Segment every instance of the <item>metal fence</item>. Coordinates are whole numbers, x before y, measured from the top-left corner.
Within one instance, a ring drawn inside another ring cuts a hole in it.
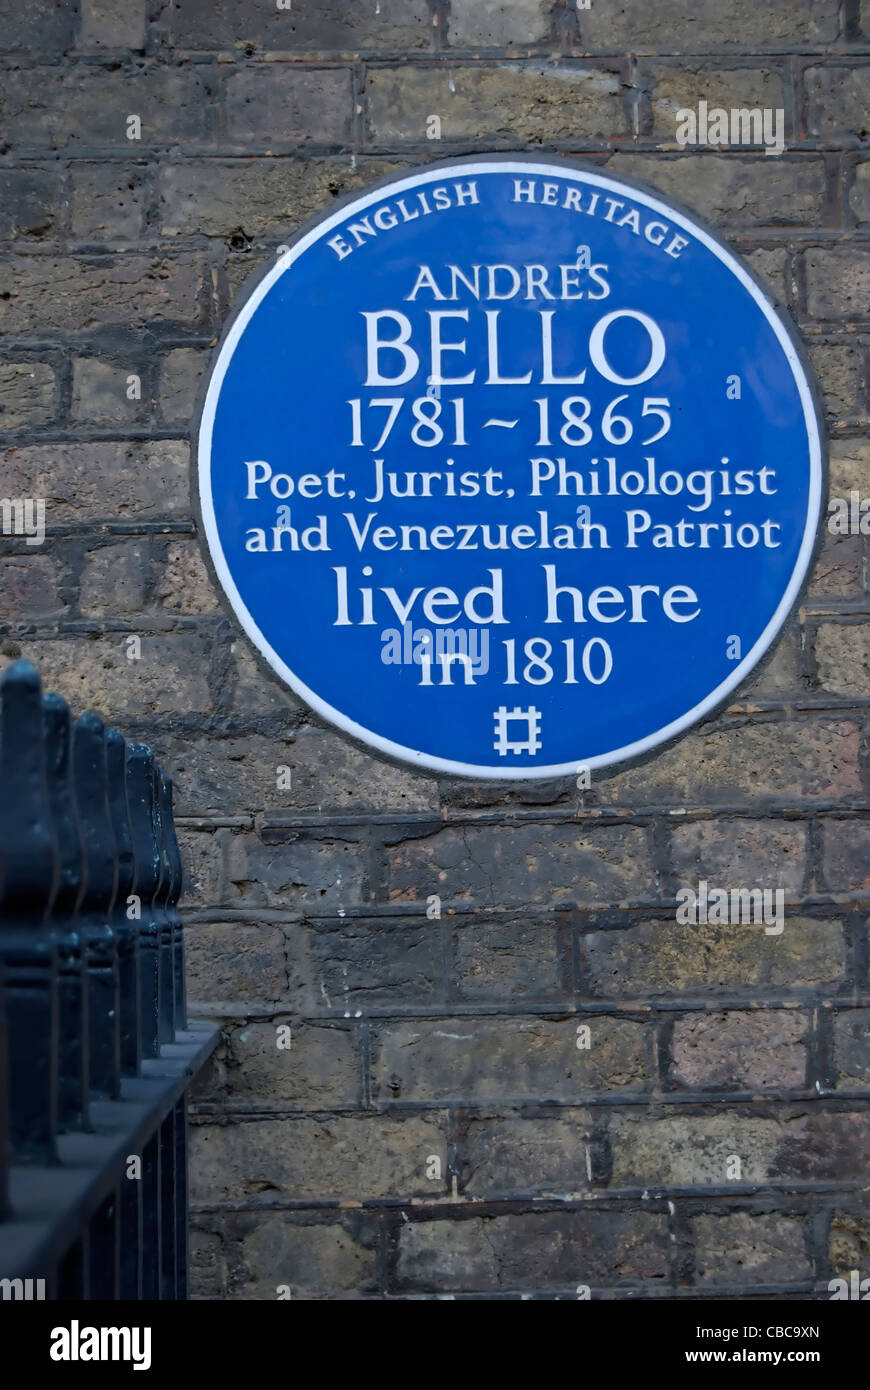
[[[66,702],[56,694],[43,695],[36,668],[19,660],[0,679],[0,1298],[115,1299],[184,1299],[187,1295],[187,1087],[216,1046],[218,1029],[187,1022],[182,926],[177,907],[182,885],[182,866],[173,822],[171,781],[157,766],[147,745],[131,743],[90,712],[73,722]]]

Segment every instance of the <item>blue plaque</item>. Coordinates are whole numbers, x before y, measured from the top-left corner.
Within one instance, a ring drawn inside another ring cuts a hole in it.
[[[423,768],[480,778],[549,778],[635,759],[680,734],[719,705],[766,654],[798,596],[812,558],[822,498],[823,446],[815,398],[794,332],[753,275],[708,227],[654,192],[589,167],[547,158],[504,156],[443,162],[375,185],[307,226],[249,291],[220,344],[204,397],[197,441],[201,516],[214,569],[241,624],[268,663],[316,713],[375,750]]]

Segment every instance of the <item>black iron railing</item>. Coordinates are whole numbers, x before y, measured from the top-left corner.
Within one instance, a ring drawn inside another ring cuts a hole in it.
[[[183,870],[172,816],[172,787],[144,744],[132,744],[90,712],[73,721],[62,697],[43,693],[35,667],[19,660],[0,679],[0,1298],[183,1299],[187,1294],[187,1087],[217,1043],[217,1029],[187,1022],[182,924],[177,910]]]

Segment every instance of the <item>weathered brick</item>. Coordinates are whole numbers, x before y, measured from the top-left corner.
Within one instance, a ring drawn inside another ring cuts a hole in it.
[[[165,236],[200,235],[224,238],[241,229],[250,237],[272,236],[279,242],[315,213],[327,207],[331,200],[405,167],[398,161],[360,160],[355,169],[349,160],[325,159],[306,161],[278,157],[258,159],[255,163],[247,160],[192,161],[164,166],[160,176],[161,229]],[[236,279],[237,288],[256,267],[247,260]]]
[[[312,71],[266,64],[245,67],[229,75],[226,84],[226,117],[228,138],[231,144],[272,150],[286,146],[295,147],[310,143],[318,145],[344,145],[351,137],[353,104],[350,74],[348,69],[320,69]]]
[[[225,1263],[221,1238],[217,1232],[201,1229],[195,1216],[190,1220],[189,1242],[190,1262],[189,1275],[191,1300],[221,1299],[227,1296]]]
[[[825,690],[834,695],[867,698],[870,693],[870,623],[821,623],[816,631],[815,652],[819,683]]]
[[[808,1025],[807,1015],[790,1011],[735,1011],[724,1013],[695,1013],[675,1021],[672,1042],[671,1077],[679,1086],[694,1090],[729,1090],[802,1089],[806,1080],[807,1055],[804,1044]]]
[[[190,831],[182,826],[177,827],[183,867],[183,896],[185,908],[213,904],[219,899],[223,873],[222,861],[223,857],[221,832]],[[160,748],[155,746],[155,754],[160,762]]]
[[[12,0],[3,0],[0,4],[0,52],[61,56],[72,43],[76,19],[76,9],[62,0],[33,0],[25,8]]]
[[[230,1028],[227,1043],[212,1074],[210,1090],[200,1100],[220,1100],[231,1108],[276,1105],[312,1110],[357,1107],[361,1100],[361,1075],[353,1032],[347,1026],[299,1022],[289,1016],[277,1016],[274,1021],[247,1023]],[[290,1048],[278,1047],[278,1026],[291,1027]]]
[[[434,779],[380,760],[349,743],[338,733],[307,724],[299,729],[292,744],[286,750],[284,761],[291,771],[292,785],[288,791],[275,794],[271,804],[292,806],[301,809],[339,808],[343,809],[414,810],[438,809],[438,789]]]
[[[845,1089],[854,1086],[870,1086],[870,1009],[845,1009],[834,1014],[832,1023],[835,1065],[838,1086]]]
[[[451,0],[448,17],[448,40],[452,49],[466,48],[503,49],[516,45],[527,46],[543,43],[550,35],[551,0],[512,0],[508,5],[502,0]]]
[[[164,441],[137,443],[98,442],[85,444],[56,443],[48,445],[6,448],[0,452],[0,470],[9,496],[38,496],[46,499],[46,525],[96,520],[145,520],[161,517],[169,519],[184,515],[189,509],[189,451],[186,442]]]
[[[739,725],[692,733],[651,761],[604,781],[595,788],[596,800],[609,805],[684,805],[745,804],[752,801],[849,800],[860,794],[861,782],[859,763],[861,728],[856,721],[838,720],[811,722],[776,721],[753,726]]]
[[[389,851],[389,895],[392,900],[423,901],[434,892],[449,900],[508,907],[521,904],[560,901],[602,902],[649,897],[655,894],[656,877],[650,861],[645,831],[630,827],[581,829],[554,827],[542,844],[538,830],[531,826],[468,827],[461,829],[449,827],[423,839],[410,841]]]
[[[272,51],[387,51],[393,49],[408,51],[430,48],[433,29],[432,15],[426,0],[380,0],[377,6],[348,5],[340,0],[292,0],[292,8],[284,10],[266,6],[250,7],[241,12],[235,0],[178,0],[168,14],[168,34],[174,47],[196,49],[237,49],[248,44]]]
[[[812,317],[826,319],[853,319],[866,317],[870,300],[870,253],[858,247],[819,247],[808,250],[804,255],[807,284],[807,300],[808,312]]]
[[[867,554],[867,542],[860,534],[832,535],[826,526],[822,551],[817,562],[811,586],[811,592],[827,596],[843,596],[863,593],[865,589]],[[831,499],[842,499],[849,505],[851,492],[856,491],[863,497],[867,492],[867,479],[870,474],[870,444],[860,439],[848,439],[832,441],[829,456],[829,494]]]
[[[146,8],[144,0],[127,0],[126,4],[120,7],[112,0],[81,0],[81,21],[77,44],[78,49],[102,51],[119,49],[140,50],[144,47],[145,36]]]
[[[849,194],[849,205],[859,225],[863,225],[870,222],[870,161],[866,161],[857,165],[854,172],[854,177]]]
[[[228,873],[230,905],[244,900],[245,904],[295,911],[302,907],[328,912],[361,904],[362,897],[363,864],[356,844],[335,840],[314,841],[300,840],[290,844],[266,845],[252,832],[234,836],[230,846]]]
[[[547,1111],[513,1112],[497,1116],[483,1115],[460,1120],[460,1178],[463,1195],[480,1199],[509,1195],[571,1196],[589,1191],[592,1162],[588,1147],[591,1130],[589,1111],[561,1108]]]
[[[133,539],[121,541],[90,551],[86,556],[81,578],[80,603],[82,612],[88,615],[132,616],[146,608],[150,569],[150,546],[147,540]]]
[[[579,1021],[575,1018],[558,1021],[519,1018],[418,1020],[376,1028],[372,1041],[372,1093],[382,1103],[388,1099],[485,1102],[517,1099],[568,1100],[592,1090],[641,1089],[645,1082],[646,1062],[644,1025],[632,1021],[596,1015]],[[589,1049],[579,1050],[578,1027],[590,1028]]]
[[[156,715],[176,716],[179,710],[194,710],[205,715],[212,709],[207,680],[209,665],[209,643],[207,637],[194,633],[142,635],[141,660],[128,660],[128,647],[121,632],[103,636],[83,637],[24,643],[23,653],[39,667],[45,688],[58,690],[77,710],[93,709],[111,724],[127,718],[152,718]],[[0,656],[0,665],[9,662]]]
[[[775,642],[772,650],[746,681],[734,693],[733,700],[736,705],[751,704],[758,700],[781,700],[785,696],[790,696],[805,689],[805,678],[803,668],[803,630],[800,625],[798,613],[789,619]]]
[[[658,1187],[724,1186],[728,1178],[728,1165],[733,1155],[741,1160],[741,1181],[749,1183],[763,1182],[772,1176],[773,1159],[784,1128],[773,1118],[752,1118],[724,1113],[686,1116],[667,1112],[660,1115],[613,1115],[609,1129],[613,1160],[611,1187],[653,1186]]]
[[[249,1198],[261,1192],[293,1199],[361,1201],[387,1197],[436,1197],[444,1194],[445,1184],[425,1177],[429,1156],[440,1157],[442,1173],[446,1170],[445,1118],[438,1111],[399,1117],[370,1114],[357,1116],[293,1114],[285,1118],[246,1121],[225,1126],[195,1125],[191,1132],[191,1197],[194,1202]]]
[[[0,362],[0,430],[14,430],[28,427],[38,428],[51,422],[55,414],[56,383],[54,369],[47,363],[28,360]]]
[[[870,1117],[866,1108],[828,1113],[817,1106],[809,1110],[799,1110],[786,1124],[786,1131],[775,1155],[773,1172],[787,1179],[811,1182],[863,1182],[870,1156]]]
[[[201,378],[208,364],[207,355],[200,351],[188,348],[177,348],[168,352],[161,364],[158,403],[161,416],[166,422],[182,421],[188,423],[192,417]]]
[[[233,669],[227,683],[231,708],[234,714],[246,719],[253,715],[261,718],[275,714],[291,721],[295,712],[301,709],[300,702],[267,666],[264,660],[258,657],[245,639],[240,639],[231,644],[230,652],[233,660]]]
[[[208,614],[217,611],[219,607],[219,598],[204,564],[200,550],[195,541],[179,539],[168,542],[165,554],[165,567],[157,586],[157,597],[165,608],[171,612],[183,615]]]
[[[826,141],[851,144],[868,138],[867,107],[866,97],[868,77],[868,67],[831,65],[809,67],[804,74],[808,107],[807,132]]]
[[[788,251],[780,247],[764,247],[744,253],[744,258],[765,284],[776,301],[786,306],[790,299],[790,272]]]
[[[270,739],[259,735],[218,738],[211,734],[198,735],[180,735],[164,742],[162,749],[163,761],[179,788],[179,812],[187,816],[236,815],[292,803],[292,792],[276,790],[276,768],[285,764],[292,745],[279,738]]]
[[[4,619],[21,620],[43,617],[61,612],[65,607],[58,594],[57,560],[49,554],[32,553],[28,555],[8,556],[0,558],[0,591]]]
[[[774,989],[783,990],[835,988],[844,981],[847,960],[842,922],[788,915],[783,933],[778,938],[744,925],[714,926],[706,924],[687,927],[670,920],[644,922],[627,930],[596,931],[585,934],[581,942],[581,968],[591,995],[610,999],[656,997],[685,993],[706,996],[722,993],[748,995],[757,990]]]
[[[831,441],[829,453],[830,496],[847,497],[852,489],[865,493],[870,475],[870,442],[859,438]]]
[[[445,998],[439,923],[425,919],[358,919],[294,929],[295,965],[292,982],[297,992],[295,1007],[306,1014],[338,1009],[350,1016],[365,1015],[372,1009],[398,1010],[436,1005]]]
[[[73,363],[73,387],[70,416],[77,421],[108,424],[134,420],[141,413],[141,400],[128,398],[128,378],[131,374],[130,367],[92,357],[76,358]]]
[[[696,1272],[699,1282],[713,1284],[766,1284],[812,1279],[812,1269],[808,1255],[804,1224],[799,1217],[751,1212],[701,1213],[693,1218]]]
[[[818,225],[824,204],[825,188],[824,164],[822,158],[772,158],[761,155],[718,154],[710,151],[667,156],[618,152],[609,158],[604,167],[618,177],[622,175],[642,180],[671,195],[715,224],[727,227],[794,225]]]
[[[673,831],[673,858],[676,873],[681,885],[696,884],[701,878],[709,881],[711,887],[728,888],[783,889],[787,895],[798,894],[803,888],[806,848],[806,831],[803,826],[772,821],[700,822],[677,826]]]
[[[91,164],[76,160],[71,166],[71,200],[70,223],[73,238],[81,242],[135,248],[142,233],[145,203],[147,194],[146,171],[141,167],[128,164],[102,163]]]
[[[252,253],[250,246],[236,253],[232,252],[227,256],[224,268],[227,288],[227,304],[232,307],[240,297],[246,284],[256,275],[260,274],[273,263],[271,255],[263,259],[258,252]],[[247,233],[237,223],[237,229],[230,237],[231,246],[235,237],[247,237]],[[245,221],[250,221],[246,216]]]
[[[852,1270],[858,1270],[862,1276],[870,1275],[870,1216],[864,1211],[837,1210],[831,1220],[829,1244],[829,1253],[833,1274],[848,1280]]]
[[[351,1217],[342,1222],[331,1220],[313,1224],[279,1213],[270,1213],[266,1219],[249,1216],[236,1218],[235,1225],[242,1228],[239,1246],[240,1267],[233,1274],[232,1297],[244,1299],[277,1299],[278,1286],[288,1286],[292,1301],[343,1299],[363,1296],[377,1292],[378,1246],[376,1227],[365,1219]]]
[[[433,113],[441,119],[441,140],[486,140],[488,146],[553,141],[604,140],[629,133],[622,105],[620,79],[613,73],[578,67],[501,67],[458,67],[449,69],[415,68],[378,68],[369,70],[366,86],[368,120],[373,143],[393,146],[426,141],[427,120]]]
[[[589,10],[578,13],[582,47],[586,51],[609,51],[654,52],[658,50],[705,52],[712,48],[735,47],[762,50],[768,47],[817,45],[835,40],[839,32],[838,0],[768,0],[762,5],[741,7],[737,23],[733,7],[708,4],[687,6],[680,0],[657,0],[653,7],[644,0],[620,0],[616,4],[596,5],[593,0]]]
[[[137,71],[84,64],[59,73],[57,69],[7,71],[0,96],[0,114],[5,138],[26,149],[62,149],[71,154],[109,148],[134,157],[147,147],[182,144],[202,147],[213,143],[216,125],[216,77],[209,71],[150,66]],[[128,138],[128,116],[138,116],[141,123],[140,138]]]
[[[95,259],[80,260],[45,257],[9,257],[0,264],[0,332],[18,337],[41,337],[56,331],[90,335],[102,328],[128,327],[206,328],[209,321],[209,274],[204,261],[193,255],[148,259],[137,254]]]
[[[861,892],[870,889],[870,823],[854,820],[848,822],[826,821],[823,830],[823,874],[828,888],[834,892]]]
[[[0,171],[0,240],[13,241],[19,238],[44,237],[55,229],[57,204],[59,197],[58,177],[53,171],[7,169]]]
[[[700,101],[706,101],[709,109],[779,109],[784,107],[784,85],[782,72],[768,68],[716,68],[648,62],[644,71],[653,81],[653,136],[665,142],[674,142],[676,137],[678,111],[687,108],[697,111]],[[763,143],[760,121],[758,145]]]
[[[572,987],[571,933],[567,923],[518,919],[496,921],[473,918],[457,918],[452,928],[452,976],[456,997],[462,1000],[499,1003],[507,998],[520,1003],[525,1000],[553,1000],[569,998]]]
[[[827,417],[832,424],[865,417],[864,388],[865,370],[860,347],[850,344],[820,344],[810,347],[810,359],[824,394]]]
[[[668,1272],[668,1237],[666,1219],[655,1212],[585,1210],[471,1217],[463,1220],[409,1221],[401,1224],[394,1284],[399,1292],[431,1290],[492,1292],[579,1285],[599,1286],[650,1279],[661,1282]]]
[[[613,1188],[642,1186],[719,1187],[737,1179],[729,1177],[728,1166],[733,1156],[740,1159],[740,1182],[754,1184],[828,1180],[859,1181],[870,1152],[870,1117],[863,1113],[808,1111],[805,1107],[769,1117],[730,1113],[678,1115],[613,1115],[609,1128],[613,1163],[611,1182]]]
[[[814,567],[809,591],[812,595],[822,597],[842,597],[863,594],[865,587],[865,544],[861,535],[831,535],[826,529],[822,545]]]
[[[236,921],[225,923],[197,924],[185,928],[185,939],[188,995],[192,1003],[213,1006],[236,1001],[264,1004],[280,1001],[286,995],[287,975],[283,934],[278,927],[269,924],[249,925]],[[192,860],[186,851],[193,841],[209,841],[213,836],[187,835],[184,845],[186,869]]]

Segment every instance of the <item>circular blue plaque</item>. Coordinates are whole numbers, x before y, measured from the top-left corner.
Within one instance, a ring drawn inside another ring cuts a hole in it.
[[[245,632],[276,672],[320,715],[370,747],[418,766],[478,778],[541,778],[612,765],[646,753],[685,730],[720,704],[767,652],[800,592],[814,549],[822,496],[823,448],[814,394],[793,332],[751,273],[707,227],[653,192],[593,169],[546,158],[507,155],[441,163],[380,183],[305,228],[249,293],[224,336],[205,393],[197,437],[201,517],[215,571]]]

